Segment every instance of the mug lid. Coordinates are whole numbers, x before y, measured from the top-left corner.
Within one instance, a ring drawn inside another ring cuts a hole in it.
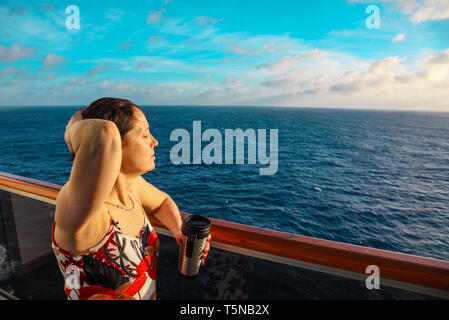
[[[184,216],[183,221],[182,228],[181,228],[183,233],[187,236],[191,235],[196,234],[198,238],[203,238],[208,236],[210,232],[210,228],[211,224],[210,220],[205,217],[198,215],[197,215],[191,214],[193,215],[188,215]]]

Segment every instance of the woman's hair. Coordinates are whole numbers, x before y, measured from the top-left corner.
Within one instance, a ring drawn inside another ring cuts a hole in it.
[[[133,113],[133,107],[139,109],[146,115],[148,114],[134,103],[126,99],[103,97],[92,102],[87,108],[81,112],[83,119],[92,119],[92,118],[108,120],[115,123],[120,133],[122,139],[125,134],[132,129]],[[74,161],[75,156],[72,152],[72,157],[67,161]]]

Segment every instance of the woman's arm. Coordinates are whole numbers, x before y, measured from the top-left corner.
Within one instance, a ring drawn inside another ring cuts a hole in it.
[[[176,239],[180,235],[182,223],[182,219],[178,208],[175,202],[171,198],[171,197],[167,195],[167,198],[164,200],[159,209],[154,215],[157,219],[165,225],[171,232]]]
[[[143,207],[147,215],[153,215],[169,229],[175,237],[181,229],[182,219],[178,208],[174,202],[169,196],[168,194],[158,189],[148,182],[141,176],[139,176],[136,181],[136,188]]]
[[[86,119],[77,121],[67,126],[65,137],[70,150],[76,155],[69,180],[60,191],[57,199],[58,213],[55,218],[58,229],[75,234],[83,229],[100,210],[115,184],[121,165],[121,140],[119,130],[113,122],[100,119]]]

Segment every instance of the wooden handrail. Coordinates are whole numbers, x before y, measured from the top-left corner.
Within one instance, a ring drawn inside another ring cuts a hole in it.
[[[377,265],[383,278],[410,283],[416,285],[442,290],[449,292],[449,261],[442,260],[372,248],[310,237],[245,225],[212,218],[208,218],[212,221],[211,232],[213,236],[212,247],[214,242],[251,250],[267,254],[343,270],[364,274],[368,265]],[[9,188],[54,200],[62,186],[1,172],[0,173],[0,185]],[[168,229],[154,217],[150,217],[150,221],[153,226],[160,228]],[[182,212],[182,216],[189,214]]]

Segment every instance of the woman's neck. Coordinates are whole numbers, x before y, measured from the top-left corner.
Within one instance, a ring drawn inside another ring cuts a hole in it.
[[[126,175],[120,172],[115,183],[106,201],[128,208],[132,205],[131,201],[129,197],[129,193],[131,190],[134,183],[139,175],[134,176]]]

